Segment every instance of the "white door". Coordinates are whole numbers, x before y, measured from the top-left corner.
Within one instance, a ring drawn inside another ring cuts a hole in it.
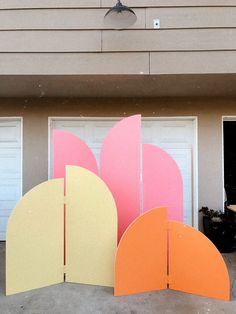
[[[192,225],[193,223],[193,156],[195,132],[194,123],[194,119],[154,119],[142,118],[142,142],[156,145],[164,149],[172,156],[179,166],[182,174],[184,187],[184,219],[185,223]],[[99,155],[102,143],[106,135],[110,129],[119,119],[94,119],[51,119],[51,129],[60,129],[68,131],[78,136],[87,143],[94,153],[99,163]]]
[[[160,120],[144,120],[142,124],[142,132],[143,142],[156,145],[163,149],[171,155],[178,165],[181,171],[183,180],[184,196],[184,221],[186,224],[193,225],[193,166],[194,132],[194,125],[193,120],[162,119]]]
[[[21,156],[21,119],[6,119],[0,118],[0,240],[5,240],[6,227],[9,216],[16,203],[21,197],[22,193],[22,189]]]

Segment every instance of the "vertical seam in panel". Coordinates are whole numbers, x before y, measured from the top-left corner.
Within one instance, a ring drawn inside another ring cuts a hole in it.
[[[143,211],[143,149],[142,132],[142,118],[141,121],[141,131],[140,138],[141,136],[140,147],[140,215],[142,215]]]
[[[168,221],[167,222],[166,228],[167,232],[166,235],[167,239],[166,237],[167,253],[167,269],[166,267],[167,275],[167,289],[170,289],[170,285],[171,281],[170,276],[170,225]]]
[[[49,117],[48,118],[48,180],[51,179],[52,179],[52,146],[53,126],[53,118]]]
[[[24,186],[24,182],[23,180],[24,176],[23,171],[24,173],[24,158],[23,160],[24,152],[24,118],[22,115],[19,119],[20,123],[21,136],[20,140],[21,144],[21,150],[20,154],[21,158],[21,166],[20,164],[21,170],[20,168],[21,172],[21,197],[23,196]]]

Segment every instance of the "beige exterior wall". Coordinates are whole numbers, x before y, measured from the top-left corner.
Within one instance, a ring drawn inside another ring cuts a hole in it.
[[[36,9],[41,8],[66,8],[64,7],[73,8],[91,8],[110,7],[114,5],[114,0],[21,0],[20,2],[17,0],[2,0],[0,4],[0,9],[20,9],[25,8],[27,9],[32,8]],[[235,6],[235,0],[126,0],[125,3],[126,5],[134,7],[134,8],[139,7],[187,7],[185,6],[194,7],[208,7]]]
[[[64,116],[74,117],[86,116],[95,117],[115,116],[120,117],[142,112],[143,116],[153,117],[157,116],[161,117],[170,116],[198,116],[198,134],[199,192],[199,206],[207,205],[214,208],[220,209],[223,201],[222,164],[222,115],[236,115],[236,99],[211,99],[213,98],[191,99],[181,98],[179,99],[157,98],[155,99],[102,99],[98,100],[86,99],[33,99],[29,100],[19,99],[1,99],[0,104],[0,116],[22,116],[24,125],[23,150],[24,157],[23,162],[23,180],[24,192],[48,178],[48,117]]]
[[[0,116],[22,116],[24,123],[23,154],[23,180],[24,192],[48,178],[48,116],[55,116],[102,116],[124,116],[136,113],[151,117],[176,116],[198,116],[199,206],[205,205],[218,209],[222,208],[223,199],[222,160],[222,115],[236,115],[236,98],[153,98],[145,99],[140,97],[219,95],[235,95],[236,51],[236,0],[124,0],[125,4],[133,8],[137,16],[137,22],[130,29],[119,31],[108,29],[103,22],[103,18],[108,9],[115,4],[115,0],[2,0],[0,6],[0,95],[8,97],[29,95],[42,97],[46,96],[107,97],[106,99],[58,99],[43,98],[27,99],[0,99]],[[156,18],[160,19],[161,29],[153,30],[153,22]],[[129,98],[107,98],[110,97],[139,97],[139,99]]]
[[[95,74],[179,74],[236,73],[236,0],[127,0],[123,2],[132,7],[137,15],[137,21],[130,29],[119,31],[109,29],[104,25],[103,18],[109,7],[115,4],[114,0],[9,0],[0,2],[0,73],[5,75],[20,74],[36,75],[45,74]],[[161,29],[153,29],[153,22],[156,18],[160,19]],[[109,60],[109,65],[104,64],[104,60]]]

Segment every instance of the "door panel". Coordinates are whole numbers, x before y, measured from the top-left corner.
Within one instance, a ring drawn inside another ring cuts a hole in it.
[[[21,119],[0,119],[0,240],[5,240],[5,235],[7,222],[10,214],[12,210],[21,196],[22,175],[21,170]]]

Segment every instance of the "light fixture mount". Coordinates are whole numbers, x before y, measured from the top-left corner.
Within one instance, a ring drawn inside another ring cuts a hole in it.
[[[126,6],[122,4],[120,0],[118,0],[116,5],[110,9],[108,11],[105,15],[104,20],[105,24],[113,29],[123,29],[127,28],[131,26],[135,23],[137,19],[136,15],[133,10]]]

